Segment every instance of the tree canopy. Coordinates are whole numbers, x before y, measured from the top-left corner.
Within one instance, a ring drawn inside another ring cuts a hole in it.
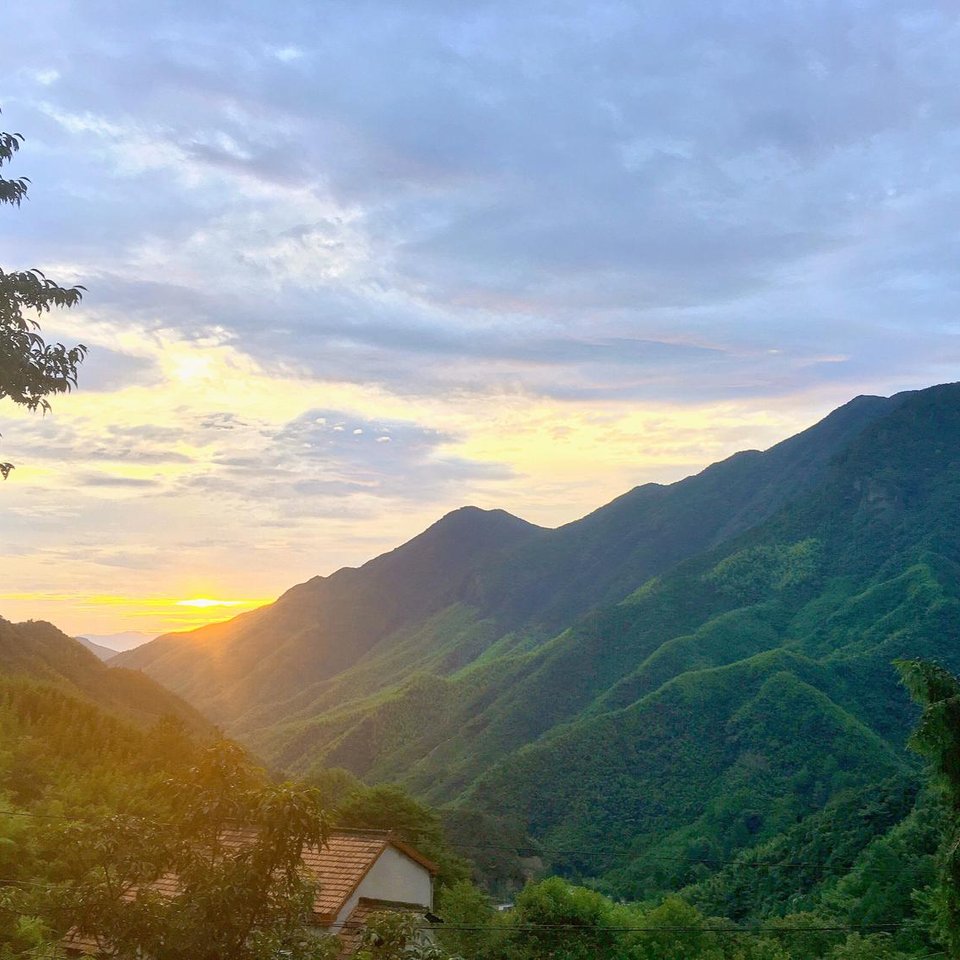
[[[62,846],[72,861],[64,866],[68,879],[47,891],[42,909],[56,925],[57,918],[70,917],[73,936],[95,937],[111,955],[163,957],[167,960],[260,960],[284,955],[292,960],[322,960],[336,953],[336,945],[311,927],[310,920],[316,885],[302,866],[302,847],[326,842],[328,826],[315,789],[269,781],[238,746],[224,739],[195,751],[195,761],[165,785],[171,802],[160,818],[116,814],[102,821],[70,821],[62,829]]]
[[[938,664],[915,659],[896,661],[897,666],[904,684],[913,698],[924,710],[910,740],[910,745],[930,761],[935,784],[940,789],[945,811],[946,828],[939,856],[939,883],[929,892],[928,903],[938,936],[949,947],[952,956],[960,956],[960,680]]]

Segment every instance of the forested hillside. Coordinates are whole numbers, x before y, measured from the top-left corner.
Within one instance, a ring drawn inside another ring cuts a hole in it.
[[[891,660],[919,655],[959,667],[960,559],[960,386],[950,385],[892,397],[855,400],[809,431],[762,454],[743,454],[669,488],[642,488],[558,532],[519,527],[514,543],[505,544],[499,515],[494,548],[475,550],[466,536],[455,586],[438,576],[446,565],[407,579],[403,548],[367,566],[398,562],[396,586],[440,582],[426,605],[417,591],[381,596],[384,608],[412,611],[397,629],[368,633],[360,650],[352,634],[335,635],[303,597],[316,595],[317,583],[296,588],[281,601],[303,614],[296,645],[288,642],[274,606],[204,632],[159,640],[125,657],[189,696],[192,682],[184,679],[191,659],[207,672],[215,661],[228,694],[215,700],[229,726],[265,756],[292,770],[339,765],[372,782],[395,781],[446,810],[447,822],[494,824],[542,865],[632,899],[691,884],[695,897],[709,896],[691,862],[729,863],[767,844],[792,844],[842,798],[866,797],[882,782],[915,784],[916,762],[903,747],[916,711],[898,684]],[[913,808],[902,791],[870,829],[853,834],[833,882]],[[281,658],[287,678],[298,664],[303,682],[254,691],[243,663],[255,651],[269,663]],[[339,573],[325,582],[366,580],[363,569]],[[454,514],[423,535],[429,541],[459,516]],[[344,658],[339,672],[332,668],[331,648]],[[470,512],[485,530],[490,518]],[[801,896],[825,896],[806,885]]]
[[[0,635],[0,959],[66,956],[61,942],[70,930],[102,941],[105,955],[114,955],[113,943],[138,945],[137,950],[117,950],[117,955],[220,959],[225,957],[329,959],[339,954],[339,943],[304,935],[303,895],[311,905],[315,883],[299,871],[299,837],[336,827],[389,829],[438,863],[438,891],[466,877],[467,865],[447,845],[437,815],[396,788],[371,789],[342,774],[316,777],[309,782],[276,782],[237,744],[223,739],[191,709],[143,675],[104,667],[84,647],[46,623],[9,624],[3,620]],[[128,897],[131,884],[148,885],[169,874],[170,863],[181,864],[182,896]],[[240,822],[257,832],[258,850],[219,846],[224,827]],[[261,869],[285,854],[298,869]],[[222,949],[232,938],[242,949]]]
[[[140,671],[108,667],[90,650],[49,623],[34,621],[14,624],[0,617],[0,678],[27,678],[52,685],[70,695],[95,704],[107,711],[143,723],[151,723],[164,716],[177,718],[194,730],[210,730],[210,724],[198,711]]]
[[[352,698],[358,692],[373,693],[415,671],[448,674],[473,660],[498,640],[502,648],[539,642],[604,600],[618,602],[653,575],[764,520],[792,496],[816,483],[831,459],[870,423],[900,400],[860,396],[803,433],[764,452],[740,453],[674,485],[647,484],[631,491],[584,518],[555,530],[541,529],[499,510],[463,508],[448,515],[410,542],[355,569],[347,568],[293,587],[271,605],[222,623],[179,634],[171,634],[117,656],[113,663],[143,669],[217,719],[234,726],[249,714],[251,727],[263,726],[256,713],[265,706],[268,717],[277,718],[276,700],[284,700],[283,715],[301,708],[312,715]]]

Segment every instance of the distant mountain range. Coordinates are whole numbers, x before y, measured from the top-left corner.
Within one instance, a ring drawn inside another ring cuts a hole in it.
[[[95,646],[109,651],[111,656],[115,653],[138,647],[154,638],[156,634],[148,634],[136,631],[127,631],[103,635],[87,633],[76,638],[82,642],[86,641]]]
[[[105,662],[116,656],[118,651],[96,643],[83,636],[73,638],[101,660]]]
[[[741,453],[676,484],[638,487],[575,523],[547,531],[500,511],[456,510],[403,546],[360,567],[296,585],[271,605],[192,632],[166,635],[111,661],[146,671],[277,764],[295,771],[339,765],[370,781],[397,781],[447,810],[448,823],[462,825],[464,842],[478,832],[527,836],[548,865],[574,877],[590,876],[620,895],[636,897],[691,879],[664,866],[697,850],[720,859],[786,835],[854,791],[885,781],[910,782],[916,764],[903,746],[913,713],[889,663],[897,656],[926,656],[960,669],[960,384],[893,396],[856,398],[808,430],[766,451]]]

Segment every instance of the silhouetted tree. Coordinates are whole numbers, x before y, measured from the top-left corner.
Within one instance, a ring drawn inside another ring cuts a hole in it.
[[[49,396],[68,391],[77,385],[77,369],[86,354],[86,347],[81,344],[71,347],[45,341],[37,318],[55,307],[70,308],[81,300],[83,286],[61,287],[36,269],[8,273],[0,267],[0,399],[7,398],[28,409],[46,411],[50,409]],[[28,178],[0,179],[0,202],[19,207],[27,195]],[[0,167],[9,162],[19,150],[23,137],[18,133],[0,132]],[[0,474],[5,480],[14,465],[0,461]]]

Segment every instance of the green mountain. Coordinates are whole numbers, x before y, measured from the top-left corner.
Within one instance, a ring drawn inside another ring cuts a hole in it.
[[[482,833],[521,838],[546,867],[593,880],[619,896],[640,897],[693,882],[691,863],[728,861],[807,829],[832,805],[886,781],[912,782],[915,767],[903,744],[914,714],[889,665],[896,656],[924,656],[960,668],[960,385],[949,385],[887,398],[858,398],[809,430],[763,453],[739,454],[675,485],[639,487],[582,520],[550,532],[497,512],[457,511],[403,547],[362,567],[295,587],[274,605],[203,631],[163,637],[114,661],[142,668],[215,716],[274,763],[297,771],[340,765],[369,781],[397,781],[444,809],[465,849]],[[847,850],[850,864],[890,827],[882,817]]]
[[[108,666],[82,643],[68,636],[49,623],[42,621],[12,623],[0,617],[0,680],[39,682],[46,688],[54,688],[63,695],[93,704],[110,714],[143,724],[151,723],[162,717],[173,717],[182,721],[188,728],[206,731],[211,727],[197,710],[141,672]]]
[[[266,706],[275,713],[277,701],[298,695],[304,686],[342,673],[385,638],[423,622],[461,600],[484,565],[494,563],[502,552],[534,535],[541,529],[501,510],[485,511],[468,507],[449,514],[410,542],[357,568],[343,568],[329,577],[316,577],[289,590],[274,603],[227,621],[184,633],[169,634],[116,657],[112,664],[144,669],[163,684],[185,696],[212,718],[230,723],[253,706]]]
[[[278,700],[285,701],[284,714],[305,706],[316,712],[312,697],[321,694],[321,707],[346,699],[339,693],[324,697],[325,681],[350,675],[351,685],[372,693],[413,668],[448,674],[468,663],[494,642],[545,640],[573,619],[606,600],[619,601],[649,577],[764,520],[798,491],[813,484],[831,458],[896,400],[860,396],[807,431],[762,453],[748,450],[676,484],[640,486],[584,518],[552,531],[537,527],[500,510],[484,511],[469,506],[453,512],[406,544],[355,569],[349,567],[295,586],[271,605],[198,630],[166,635],[117,657],[113,664],[143,669],[218,720],[233,726],[251,710],[276,718]],[[379,653],[393,651],[388,668],[360,682],[374,645]]]

